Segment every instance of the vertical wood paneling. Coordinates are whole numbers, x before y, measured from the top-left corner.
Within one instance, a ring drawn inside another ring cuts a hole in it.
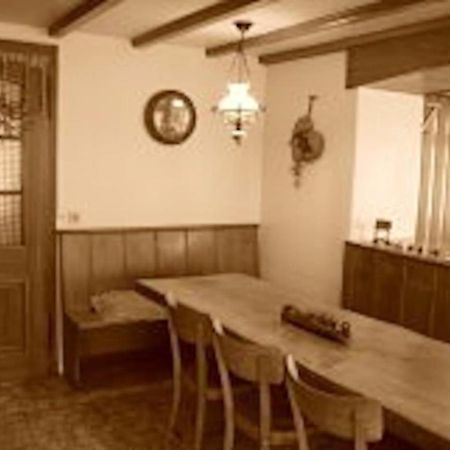
[[[91,284],[93,293],[97,293],[113,289],[118,289],[127,287],[128,285],[125,274],[125,253],[123,233],[106,233],[91,236],[92,279]]]
[[[182,230],[159,230],[156,235],[157,253],[157,272],[158,276],[178,276],[185,275],[187,271],[187,259],[186,236],[186,232]]]
[[[61,237],[61,250],[62,254],[61,258],[62,268],[61,266],[62,281],[61,283],[64,307],[68,310],[82,311],[84,312],[89,310],[90,280],[91,275],[90,244],[90,236],[86,234],[68,234]]]
[[[125,266],[127,278],[131,282],[138,278],[155,276],[156,272],[156,237],[153,231],[129,231],[125,233]]]
[[[217,261],[216,238],[214,230],[208,229],[203,229],[199,230],[187,230],[187,270],[189,275],[203,275],[215,273],[217,272]]]
[[[218,229],[217,232],[218,272],[235,272],[246,273],[255,276],[258,272],[256,228],[250,227],[236,227],[234,228],[228,228]]]
[[[240,272],[257,275],[257,226],[211,226],[176,229],[124,229],[109,231],[98,230],[61,233],[61,258],[62,262],[61,275],[64,307],[68,310],[88,311],[90,307],[90,295],[113,289],[131,288],[136,278],[165,276],[199,275],[223,272]]]

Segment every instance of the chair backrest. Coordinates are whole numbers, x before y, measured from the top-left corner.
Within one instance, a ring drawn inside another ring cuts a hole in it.
[[[197,344],[210,345],[212,341],[212,334],[211,323],[208,315],[202,313],[182,304],[178,304],[168,297],[167,303],[169,318],[173,326],[174,331],[180,341],[192,344]]]
[[[297,430],[304,428],[302,423],[299,428],[297,421],[303,417],[307,419],[320,430],[330,435],[355,442],[355,449],[366,449],[367,442],[375,442],[381,440],[383,433],[383,418],[381,405],[374,401],[358,396],[350,394],[340,394],[328,392],[306,383],[299,375],[293,357],[288,357],[286,362],[287,366],[287,382],[290,400],[296,422]]]
[[[228,371],[240,378],[252,382],[262,382],[270,384],[280,384],[284,382],[284,378],[285,372],[283,355],[276,349],[262,346],[247,340],[237,335],[222,327],[219,322],[214,321],[214,338],[217,345],[215,346],[221,357]]]

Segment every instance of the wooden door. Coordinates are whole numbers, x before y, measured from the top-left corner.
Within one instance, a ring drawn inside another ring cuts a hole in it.
[[[0,42],[0,380],[16,380],[47,374],[51,359],[51,319],[54,300],[54,136],[53,104],[54,100],[55,52],[54,48],[4,42]]]

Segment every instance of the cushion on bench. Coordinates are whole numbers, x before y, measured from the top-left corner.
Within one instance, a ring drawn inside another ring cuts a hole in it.
[[[90,297],[92,308],[100,320],[103,325],[111,324],[143,321],[147,321],[151,322],[166,319],[166,313],[164,308],[160,306],[136,292],[131,290],[113,290]]]

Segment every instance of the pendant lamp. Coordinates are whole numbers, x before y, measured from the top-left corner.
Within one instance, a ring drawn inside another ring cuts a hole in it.
[[[240,34],[240,39],[237,46],[237,50],[232,62],[230,80],[227,85],[227,91],[214,109],[223,117],[224,122],[230,129],[233,140],[239,145],[247,133],[247,129],[256,119],[261,109],[261,107],[257,100],[251,95],[250,88],[250,73],[247,59],[244,50],[245,34],[253,24],[247,21],[236,21],[235,25]]]

